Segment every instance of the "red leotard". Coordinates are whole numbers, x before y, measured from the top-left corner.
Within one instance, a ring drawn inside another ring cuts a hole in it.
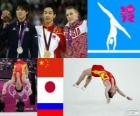
[[[99,74],[95,74],[94,71],[104,71],[106,73],[105,78],[105,80],[109,80],[112,85],[112,83],[111,79],[113,78],[114,80],[114,84],[116,84],[114,76],[108,71],[106,71],[102,65],[93,65],[92,68],[91,73],[92,71],[92,76],[95,77],[100,77],[100,75]],[[106,78],[106,76],[107,76],[107,77]],[[102,80],[103,80],[103,79],[102,78]]]
[[[91,72],[92,70],[92,76],[97,77],[101,77],[99,75],[94,73],[93,71],[97,70],[98,71],[104,71],[104,67],[101,65],[93,65],[92,68]]]

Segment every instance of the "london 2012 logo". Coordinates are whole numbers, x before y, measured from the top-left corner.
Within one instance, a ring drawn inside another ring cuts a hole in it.
[[[138,30],[140,29],[140,22],[138,19],[139,15],[138,12],[140,12],[140,7],[139,7],[137,2],[135,1],[125,1],[125,2],[121,0],[115,1],[107,1],[96,0],[92,1],[89,1],[89,6],[88,10],[89,14],[88,19],[88,53],[89,57],[116,57],[116,53],[118,57],[122,57],[126,56],[131,58],[134,53],[137,57],[140,57],[140,41],[139,37],[140,35]],[[104,55],[106,54],[111,54],[110,56]]]

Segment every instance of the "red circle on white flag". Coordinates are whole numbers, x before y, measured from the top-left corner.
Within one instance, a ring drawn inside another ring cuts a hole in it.
[[[55,88],[55,86],[54,82],[50,81],[45,84],[45,88],[48,93],[50,93],[54,92]]]

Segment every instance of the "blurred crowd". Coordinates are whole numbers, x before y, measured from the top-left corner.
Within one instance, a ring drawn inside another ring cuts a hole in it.
[[[0,79],[10,79],[12,74],[13,68],[14,65],[17,59],[0,59]],[[33,74],[31,73],[36,74],[36,64],[35,60],[28,59],[24,59],[24,62],[25,60],[28,66],[29,72],[31,74]]]

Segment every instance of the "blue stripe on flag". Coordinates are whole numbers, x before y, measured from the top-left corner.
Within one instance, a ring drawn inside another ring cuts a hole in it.
[[[63,110],[63,103],[38,103],[37,105],[37,109],[40,110]]]

